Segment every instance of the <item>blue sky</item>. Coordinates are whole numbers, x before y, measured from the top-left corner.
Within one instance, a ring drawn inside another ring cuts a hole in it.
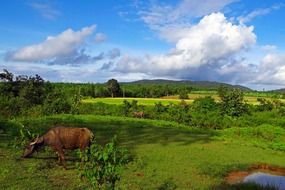
[[[87,82],[104,82],[111,78],[115,78],[121,81],[129,81],[143,79],[155,79],[159,78],[181,80],[212,80],[236,84],[240,84],[257,89],[272,89],[285,87],[285,22],[285,2],[272,0],[249,1],[243,0],[207,0],[203,1],[189,0],[114,0],[97,1],[87,0],[60,1],[52,0],[48,1],[28,0],[10,0],[1,2],[0,11],[0,69],[7,69],[13,73],[31,75],[38,74],[50,81]]]

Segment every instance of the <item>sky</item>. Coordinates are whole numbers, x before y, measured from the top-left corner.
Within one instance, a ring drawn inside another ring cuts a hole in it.
[[[267,90],[285,88],[285,0],[279,0],[148,0],[106,0],[102,1],[86,0],[11,0],[0,2],[0,70],[6,69],[16,75],[33,75],[38,74],[46,80],[53,82],[85,82],[92,83],[105,82],[113,77],[121,82],[145,79],[197,80],[204,80],[243,85],[258,90]]]

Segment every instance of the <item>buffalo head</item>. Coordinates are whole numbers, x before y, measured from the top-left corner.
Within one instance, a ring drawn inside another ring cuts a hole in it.
[[[38,148],[41,143],[41,138],[40,140],[39,136],[36,136],[38,137],[33,140],[29,142],[24,151],[22,157],[24,158],[28,157]]]

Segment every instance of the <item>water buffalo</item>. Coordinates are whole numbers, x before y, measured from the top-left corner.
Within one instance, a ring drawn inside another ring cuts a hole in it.
[[[137,118],[143,118],[144,116],[144,112],[140,111],[142,112],[133,112],[133,116]]]
[[[38,137],[30,142],[25,149],[23,154],[22,157],[25,158],[30,156],[35,151],[40,147],[46,145],[50,147],[57,153],[58,159],[63,165],[66,170],[66,165],[64,157],[64,150],[66,149],[70,150],[77,149],[79,148],[81,151],[90,146],[91,140],[93,136],[93,134],[89,129],[85,128],[60,127],[55,127],[53,128],[52,128],[42,136]]]

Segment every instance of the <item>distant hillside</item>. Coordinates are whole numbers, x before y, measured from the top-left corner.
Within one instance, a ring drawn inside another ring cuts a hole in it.
[[[285,93],[285,88],[280,89],[272,90],[272,92]]]
[[[181,85],[188,85],[195,89],[196,90],[216,90],[222,85],[231,88],[238,88],[242,90],[243,91],[251,91],[253,90],[249,88],[244,86],[238,85],[233,85],[225,83],[216,82],[212,81],[194,81],[184,80],[180,81],[170,80],[156,79],[158,80],[141,80],[130,82],[125,82],[121,84],[150,84],[148,85],[154,84],[167,85],[165,84],[176,85],[174,84]]]

